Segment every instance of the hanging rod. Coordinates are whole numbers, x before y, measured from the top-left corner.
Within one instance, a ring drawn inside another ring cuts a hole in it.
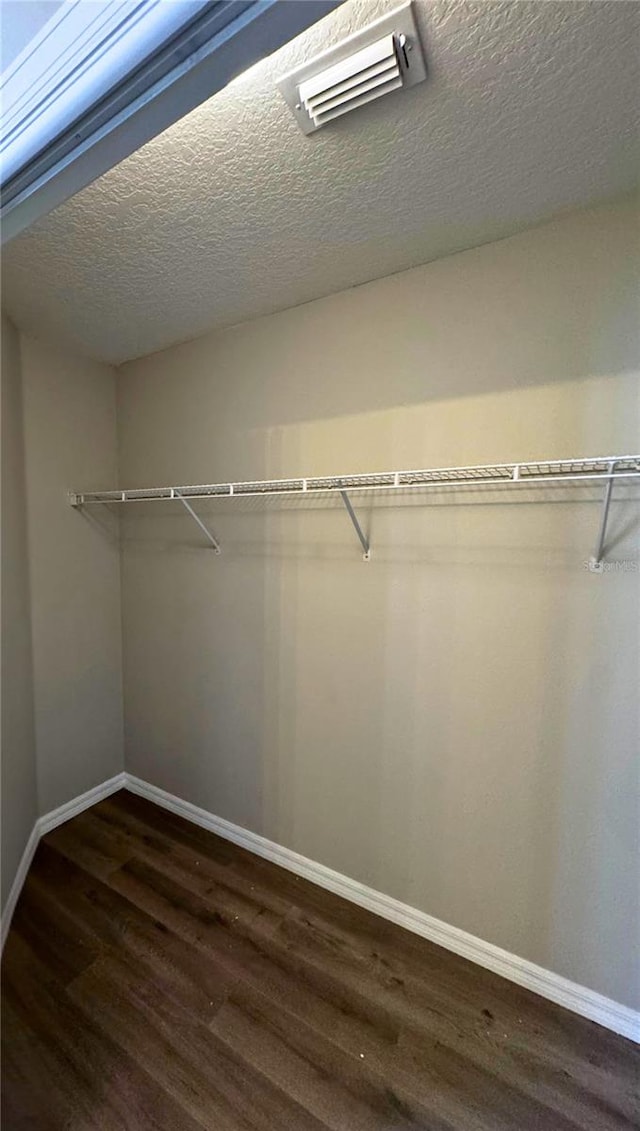
[[[299,496],[304,499],[337,497],[342,500],[362,547],[364,560],[370,560],[370,547],[348,495],[355,492],[370,497],[385,493],[409,492],[435,488],[499,487],[560,484],[575,485],[605,483],[600,526],[595,551],[589,562],[593,572],[601,572],[608,518],[614,481],[640,481],[640,454],[573,459],[383,472],[363,474],[181,486],[69,493],[69,504],[79,508],[87,505],[178,500],[202,530],[217,553],[221,550],[218,542],[190,505],[188,499],[232,499],[251,497]]]

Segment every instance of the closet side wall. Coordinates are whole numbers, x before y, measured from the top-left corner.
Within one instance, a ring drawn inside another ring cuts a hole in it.
[[[354,500],[372,542],[372,561],[366,565],[345,512],[247,504],[245,510],[199,505],[223,545],[218,558],[178,504],[151,504],[124,510],[123,581],[126,765],[131,773],[504,948],[630,1006],[638,1005],[638,826],[639,508],[612,503],[607,573],[588,572],[601,510],[586,494],[529,504],[509,496],[370,510]],[[629,200],[566,217],[535,230],[189,343],[122,367],[119,378],[120,483],[130,487],[635,452],[639,450],[638,209]]]
[[[84,513],[68,506],[67,491],[85,485],[97,487],[117,480],[116,400],[114,371],[108,366],[85,360],[23,333],[21,343],[24,398],[28,528],[31,586],[35,711],[39,812],[46,813],[123,770],[122,686],[119,551],[117,519],[107,511]]]
[[[1,664],[2,830],[2,908],[4,908],[19,865],[37,816],[37,798],[33,695],[29,576],[26,518],[26,494],[22,391],[19,334],[4,312],[2,318],[1,432],[1,492],[2,526],[1,624],[2,634]]]

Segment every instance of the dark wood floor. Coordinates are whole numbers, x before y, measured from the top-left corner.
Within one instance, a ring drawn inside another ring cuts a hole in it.
[[[436,947],[124,791],[56,829],[41,841],[18,907],[3,958],[3,1131],[22,1129],[216,1131],[387,1131],[421,1127],[436,1131],[513,1131],[639,1128],[640,1051],[636,1046]]]

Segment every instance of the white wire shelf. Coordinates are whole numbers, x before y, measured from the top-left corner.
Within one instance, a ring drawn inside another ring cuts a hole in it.
[[[625,455],[578,459],[385,472],[302,478],[143,488],[70,493],[71,506],[117,503],[146,502],[188,498],[193,499],[299,495],[316,496],[339,495],[344,491],[369,493],[403,491],[433,487],[505,486],[522,484],[579,483],[599,481],[605,482],[609,479],[640,480],[640,456]]]
[[[220,553],[219,543],[195,512],[189,500],[227,500],[300,497],[301,502],[334,498],[344,504],[363,548],[365,561],[370,559],[370,547],[348,497],[353,494],[370,499],[380,495],[391,501],[394,495],[419,494],[439,489],[476,491],[480,489],[561,485],[567,487],[603,483],[605,488],[601,526],[595,557],[591,559],[595,569],[600,565],[613,484],[617,481],[629,484],[640,480],[640,455],[619,455],[575,459],[379,472],[375,473],[192,485],[157,487],[69,493],[69,502],[74,507],[174,500],[180,502],[205,534],[216,552]]]

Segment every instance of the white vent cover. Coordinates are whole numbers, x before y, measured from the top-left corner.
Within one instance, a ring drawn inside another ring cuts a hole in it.
[[[415,85],[426,78],[426,67],[410,1],[345,40],[340,44],[286,75],[279,82],[279,88],[304,133],[310,134],[329,122],[394,90]]]

